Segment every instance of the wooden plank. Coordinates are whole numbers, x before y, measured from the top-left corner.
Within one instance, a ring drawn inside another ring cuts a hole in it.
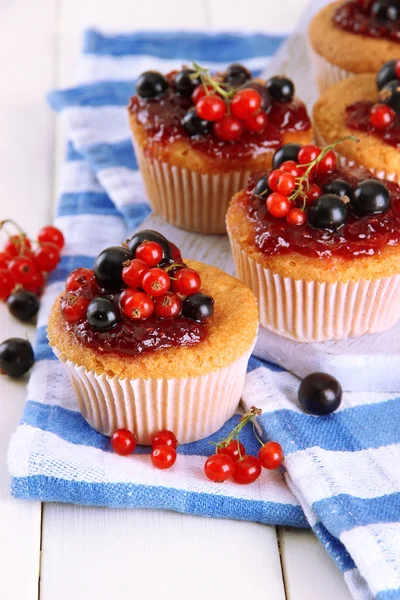
[[[2,75],[3,87],[0,96],[0,157],[1,171],[0,186],[1,218],[14,218],[33,238],[41,226],[50,220],[50,201],[52,194],[52,149],[54,119],[44,100],[46,92],[53,86],[55,51],[56,3],[52,0],[38,0],[34,3],[21,2],[3,3],[0,9],[0,71]],[[37,502],[25,502],[12,499],[9,490],[10,483],[6,463],[6,457],[8,442],[21,417],[26,394],[25,381],[16,382],[0,376],[0,574],[0,597],[6,600],[33,600],[38,598],[38,587],[40,554],[41,504]],[[34,327],[21,324],[10,317],[5,305],[0,303],[0,340],[15,336],[23,337],[27,336],[33,341]]]

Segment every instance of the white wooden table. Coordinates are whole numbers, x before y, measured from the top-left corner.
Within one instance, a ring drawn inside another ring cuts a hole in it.
[[[8,441],[21,416],[25,397],[25,384],[0,376],[0,600],[74,600],[128,598],[175,600],[228,598],[232,600],[247,598],[275,600],[344,600],[350,597],[341,575],[310,532],[292,531],[256,524],[192,517],[168,512],[118,510],[16,501],[10,497],[6,460]],[[287,30],[292,28],[307,0],[248,0],[242,3],[230,0],[7,0],[0,0],[0,218],[15,218],[33,237],[41,226],[51,220],[65,139],[64,133],[44,100],[46,92],[54,87],[72,85],[84,26],[93,25],[116,29],[212,28]],[[3,304],[0,308],[0,339],[28,334],[33,341],[35,329],[11,320]]]

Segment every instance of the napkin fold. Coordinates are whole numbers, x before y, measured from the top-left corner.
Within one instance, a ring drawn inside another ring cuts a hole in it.
[[[118,507],[146,507],[170,509],[187,513],[301,527],[309,524],[343,573],[355,598],[386,600],[400,599],[400,398],[386,393],[359,392],[345,393],[340,410],[328,417],[315,417],[301,413],[296,397],[299,380],[285,369],[251,357],[243,395],[245,407],[256,405],[264,411],[260,419],[263,440],[274,439],[280,442],[286,455],[284,471],[266,472],[252,486],[239,486],[230,481],[218,486],[208,481],[203,474],[204,457],[212,453],[210,442],[222,438],[240,417],[235,416],[212,438],[180,447],[177,463],[171,471],[161,473],[152,468],[145,447],[127,459],[111,453],[109,439],[91,429],[80,415],[69,379],[47,343],[46,328],[48,312],[68,273],[79,266],[91,267],[99,250],[122,241],[150,213],[132,149],[125,109],[138,75],[146,69],[170,70],[193,58],[215,70],[223,69],[228,63],[240,61],[257,73],[263,70],[283,39],[274,36],[195,33],[142,33],[108,36],[94,30],[86,33],[78,86],[50,94],[50,104],[67,118],[69,138],[56,223],[63,231],[68,242],[60,265],[50,277],[39,316],[35,364],[28,388],[28,399],[21,424],[11,442],[8,462],[12,478],[11,492],[15,497]],[[258,447],[250,427],[245,427],[243,440],[248,451],[256,454]]]

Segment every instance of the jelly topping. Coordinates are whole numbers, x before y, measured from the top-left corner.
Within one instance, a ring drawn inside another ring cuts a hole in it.
[[[335,25],[341,29],[357,34],[368,36],[374,38],[385,38],[396,42],[400,42],[400,20],[391,21],[379,19],[370,13],[371,2],[366,2],[362,6],[359,1],[351,0],[338,6],[333,15],[333,21]]]
[[[390,192],[391,206],[385,213],[366,216],[361,218],[350,212],[346,222],[340,229],[333,231],[326,229],[315,229],[307,222],[301,225],[293,226],[285,220],[272,216],[268,210],[264,199],[253,194],[255,185],[261,174],[256,175],[249,180],[247,190],[243,193],[242,200],[253,228],[255,245],[265,256],[282,255],[294,252],[307,256],[318,258],[335,256],[349,259],[380,254],[385,246],[396,245],[400,243],[400,187],[392,182],[384,182]],[[336,179],[345,179],[354,190],[360,181],[371,177],[370,173],[364,169],[355,169],[350,172],[343,170],[337,169],[331,173],[315,176],[314,182],[322,188],[328,183]]]
[[[394,123],[387,129],[381,130],[377,129],[371,124],[370,117],[371,109],[374,104],[368,101],[358,101],[346,107],[346,111],[347,115],[346,120],[346,125],[352,129],[372,134],[398,149],[400,149],[400,117],[397,115]]]

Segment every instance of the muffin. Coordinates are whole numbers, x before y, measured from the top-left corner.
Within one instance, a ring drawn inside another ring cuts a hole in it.
[[[309,48],[319,90],[322,92],[336,82],[356,74],[367,73],[374,73],[386,62],[399,56],[400,28],[400,7],[396,0],[379,1],[365,0],[351,0],[331,3],[316,14],[309,25]]]
[[[304,103],[294,97],[294,84],[285,77],[272,77],[266,82],[253,79],[251,73],[241,65],[231,65],[226,72],[211,77],[208,71],[195,64],[193,69],[184,68],[164,76],[152,70],[142,74],[136,83],[136,95],[132,97],[128,108],[129,120],[135,152],[143,178],[148,198],[152,208],[170,223],[182,228],[203,233],[225,233],[225,216],[230,199],[235,192],[243,187],[251,171],[269,168],[273,153],[283,142],[295,141],[307,144],[312,138],[311,126]]]
[[[330,144],[337,139],[352,135],[360,140],[356,145],[352,140],[347,139],[336,146],[342,166],[362,166],[368,168],[375,176],[400,183],[400,83],[395,72],[395,60],[385,64],[377,74],[363,74],[339,82],[326,91],[318,100],[314,106],[313,112],[315,136],[320,145]]]
[[[82,415],[94,429],[108,436],[121,427],[133,431],[139,444],[150,444],[151,434],[163,429],[173,430],[181,443],[191,442],[208,436],[220,428],[234,413],[240,401],[248,360],[255,342],[258,324],[257,307],[254,295],[244,284],[215,267],[192,261],[183,262],[178,250],[157,232],[145,230],[133,236],[124,247],[115,246],[104,250],[95,261],[94,270],[78,269],[68,276],[65,292],[54,302],[48,324],[48,338],[55,353],[65,365],[72,381]]]
[[[281,335],[302,342],[310,342],[355,337],[391,328],[400,317],[400,187],[395,183],[376,179],[364,168],[337,168],[335,155],[330,146],[322,150],[314,146],[305,146],[299,150],[297,162],[287,160],[283,146],[270,174],[251,177],[246,188],[234,196],[227,214],[227,226],[238,277],[252,289],[258,300],[261,325]]]

